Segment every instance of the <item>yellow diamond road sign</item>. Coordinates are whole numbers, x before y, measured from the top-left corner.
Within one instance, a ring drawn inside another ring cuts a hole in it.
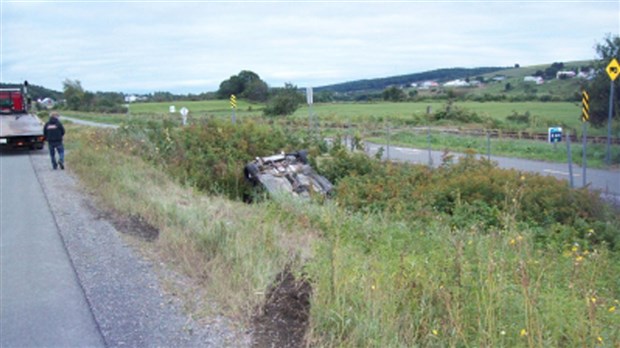
[[[617,78],[620,73],[620,65],[617,60],[617,59],[614,58],[608,65],[606,68],[606,70],[611,80],[613,81]]]

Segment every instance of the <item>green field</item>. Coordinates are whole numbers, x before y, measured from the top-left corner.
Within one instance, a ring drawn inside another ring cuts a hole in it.
[[[329,103],[313,104],[312,113],[318,117],[319,121],[327,126],[333,125],[364,124],[371,126],[379,126],[383,123],[406,124],[415,125],[421,123],[426,124],[427,110],[434,112],[444,109],[446,105],[446,101],[430,101],[426,102],[410,102],[396,103],[388,102],[366,103]],[[453,107],[459,108],[475,113],[484,118],[490,118],[502,122],[506,122],[507,117],[514,114],[530,114],[531,122],[527,125],[505,123],[505,127],[516,129],[526,129],[538,132],[546,132],[549,125],[569,127],[573,129],[581,130],[580,107],[579,103],[561,102],[465,102],[454,102]],[[169,105],[175,105],[177,111],[183,106],[190,110],[190,117],[196,118],[213,117],[231,118],[232,113],[228,100],[213,100],[209,101],[148,103],[141,103],[131,104],[129,115],[138,118],[169,115]],[[258,117],[262,115],[263,104],[254,104],[239,99],[236,114],[239,119],[247,117]],[[302,122],[307,122],[310,111],[308,105],[304,105],[288,118]],[[606,135],[606,129],[590,127],[589,134],[594,135]],[[469,128],[484,128],[474,124],[466,125],[461,124],[460,127]],[[118,121],[118,117],[113,120]]]

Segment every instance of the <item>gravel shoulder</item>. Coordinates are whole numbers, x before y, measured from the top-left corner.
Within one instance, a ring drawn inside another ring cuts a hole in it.
[[[83,290],[107,346],[114,347],[248,347],[251,339],[223,317],[214,317],[198,322],[182,310],[187,307],[179,297],[165,291],[164,283],[169,283],[170,279],[161,279],[162,274],[173,277],[183,277],[168,269],[161,271],[166,266],[146,258],[138,249],[124,238],[134,238],[121,235],[110,219],[110,215],[97,208],[94,198],[88,195],[70,169],[70,162],[66,171],[51,170],[47,150],[30,153],[32,162]]]

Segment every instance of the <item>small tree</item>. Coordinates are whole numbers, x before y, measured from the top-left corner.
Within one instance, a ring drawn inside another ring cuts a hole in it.
[[[615,36],[607,35],[603,43],[597,44],[596,51],[599,59],[594,62],[595,68],[598,72],[595,78],[591,81],[585,87],[590,97],[590,122],[596,126],[602,126],[607,123],[609,108],[610,79],[605,70],[607,66],[614,57],[620,61],[620,36]],[[618,107],[618,101],[620,98],[620,89],[618,86],[619,79],[615,79],[613,104],[614,114],[612,117],[618,117],[619,112]]]
[[[286,83],[284,88],[275,90],[274,94],[268,102],[263,112],[265,116],[284,116],[289,115],[295,112],[303,102],[304,98],[298,91],[297,87],[290,83]]]
[[[406,96],[405,92],[401,90],[401,89],[394,86],[387,88],[383,91],[382,96],[384,100],[389,101],[398,102],[406,100]]]
[[[66,101],[67,108],[71,110],[80,110],[83,103],[85,92],[79,80],[72,80],[66,79],[63,83],[63,89],[64,97]]]

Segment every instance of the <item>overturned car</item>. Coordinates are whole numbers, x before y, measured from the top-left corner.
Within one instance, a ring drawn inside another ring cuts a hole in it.
[[[283,153],[265,157],[258,157],[253,161],[247,164],[244,169],[244,176],[254,187],[262,187],[271,195],[275,195],[281,192],[288,192],[295,196],[307,198],[314,194],[319,194],[323,196],[328,196],[332,194],[333,190],[333,185],[324,177],[316,173],[308,163],[307,151],[298,151],[296,152],[287,154]]]

